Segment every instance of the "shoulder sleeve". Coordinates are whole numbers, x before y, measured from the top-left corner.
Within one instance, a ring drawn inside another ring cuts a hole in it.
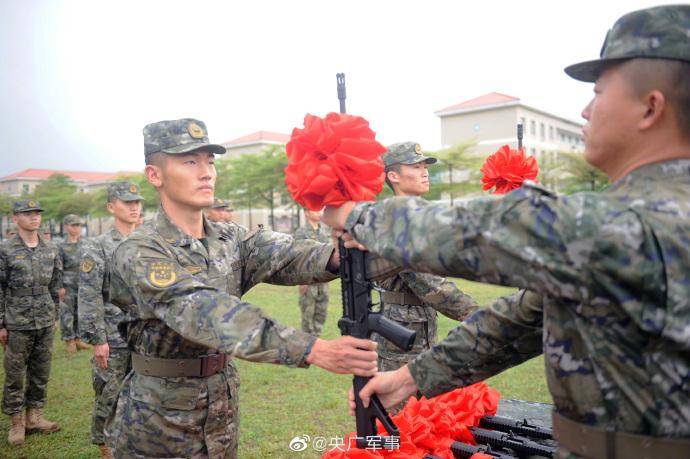
[[[107,337],[105,321],[105,306],[103,296],[103,291],[106,267],[106,262],[101,244],[96,241],[85,241],[82,245],[80,252],[79,280],[77,304],[79,332],[83,340],[91,344],[103,344],[107,342]]]
[[[462,321],[477,309],[478,305],[472,297],[464,293],[452,282],[442,277],[430,274],[407,271],[402,271],[399,275],[405,284],[424,304],[432,307],[441,313],[450,318],[457,321]]]

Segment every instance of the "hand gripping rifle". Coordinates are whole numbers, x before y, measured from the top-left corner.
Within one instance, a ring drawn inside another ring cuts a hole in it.
[[[383,316],[382,312],[373,312],[371,296],[372,283],[367,271],[367,254],[359,250],[345,248],[343,240],[339,239],[340,273],[342,288],[343,317],[337,322],[342,334],[368,340],[373,332],[377,333],[404,350],[411,350],[416,333]],[[380,421],[390,436],[399,438],[399,431],[379,399],[375,394],[371,397],[369,407],[365,409],[359,396],[361,390],[371,378],[367,377],[354,376],[353,385],[356,407],[355,411],[357,434],[357,448],[376,447],[380,448],[392,444],[384,437],[377,435],[376,419]],[[345,113],[345,77],[343,73],[337,74],[338,94],[340,105],[340,113]]]

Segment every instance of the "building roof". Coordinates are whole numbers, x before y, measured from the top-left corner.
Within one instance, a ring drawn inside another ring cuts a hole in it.
[[[511,105],[519,103],[520,99],[512,96],[496,92],[492,92],[451,106],[450,106],[435,112],[436,115],[441,116],[469,109],[475,109],[481,107],[492,106]]]
[[[0,178],[0,181],[23,179],[44,180],[55,174],[62,174],[77,182],[96,183],[108,181],[122,175],[133,174],[135,172],[92,172],[74,171],[43,169],[35,169],[29,168]]]
[[[274,143],[284,144],[288,142],[290,138],[290,135],[269,131],[259,131],[222,143],[223,146],[228,147],[234,147],[262,143]]]

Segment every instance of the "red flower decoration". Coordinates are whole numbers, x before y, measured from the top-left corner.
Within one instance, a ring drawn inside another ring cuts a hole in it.
[[[517,150],[510,149],[508,145],[504,145],[492,155],[488,156],[480,171],[484,174],[482,178],[483,190],[488,190],[495,187],[494,194],[504,194],[521,187],[524,180],[535,180],[539,171],[538,165],[534,157],[526,157],[523,149]]]
[[[347,114],[329,113],[324,119],[309,114],[305,116],[303,129],[295,128],[286,147],[288,165],[285,170],[287,188],[296,202],[311,210],[320,210],[326,205],[339,205],[349,200],[356,201],[372,200],[382,189],[384,181],[383,164],[381,156],[387,149],[375,140],[375,133],[369,128],[369,124],[364,118]]]
[[[423,397],[419,400],[413,397],[409,399],[404,409],[392,418],[400,431],[400,439],[399,448],[390,450],[376,449],[356,449],[355,433],[349,433],[341,446],[334,448],[324,454],[321,459],[409,459],[418,458],[431,454],[446,459],[455,458],[450,448],[453,441],[461,441],[466,443],[475,444],[474,438],[469,430],[470,426],[477,426],[481,417],[496,414],[500,393],[482,382],[455,390],[431,399]],[[381,424],[377,422],[377,428],[380,435],[387,435]]]

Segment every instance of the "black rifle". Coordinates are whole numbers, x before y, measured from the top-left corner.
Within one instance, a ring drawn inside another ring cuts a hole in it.
[[[476,446],[461,442],[456,441],[451,444],[451,450],[455,458],[462,459],[470,458],[477,453],[481,453],[496,459],[518,459],[518,457],[504,450],[498,449],[493,449],[487,445],[476,445]],[[441,459],[437,456],[429,454],[429,455],[424,456],[424,459]]]
[[[374,331],[407,352],[411,349],[415,339],[416,333],[388,319],[380,312],[374,312],[371,297],[372,284],[367,273],[367,264],[366,253],[356,249],[346,249],[343,240],[339,239],[340,269],[343,309],[343,317],[337,322],[342,334],[368,340]],[[399,431],[376,395],[371,396],[369,407],[365,409],[359,396],[361,390],[371,378],[367,377],[354,376],[353,385],[356,407],[355,412],[357,432],[357,447],[362,448],[371,447],[373,437],[378,439],[376,446],[380,448],[389,444],[384,437],[377,435],[376,420],[380,420],[389,435],[395,437],[399,437]],[[344,74],[340,73],[337,77],[341,113],[345,113],[345,87]]]
[[[518,149],[522,149],[523,133],[523,126],[520,122],[518,125],[517,123],[517,133],[518,145]]]
[[[479,427],[495,430],[507,433],[511,432],[520,435],[541,439],[553,439],[552,429],[529,423],[526,419],[521,421],[501,416],[486,416],[480,419]]]
[[[519,455],[533,455],[547,457],[553,457],[557,447],[552,447],[540,444],[525,437],[516,435],[512,433],[506,433],[475,427],[470,427],[470,430],[473,435],[476,442],[480,444],[485,444],[495,448],[507,448],[513,450]]]

